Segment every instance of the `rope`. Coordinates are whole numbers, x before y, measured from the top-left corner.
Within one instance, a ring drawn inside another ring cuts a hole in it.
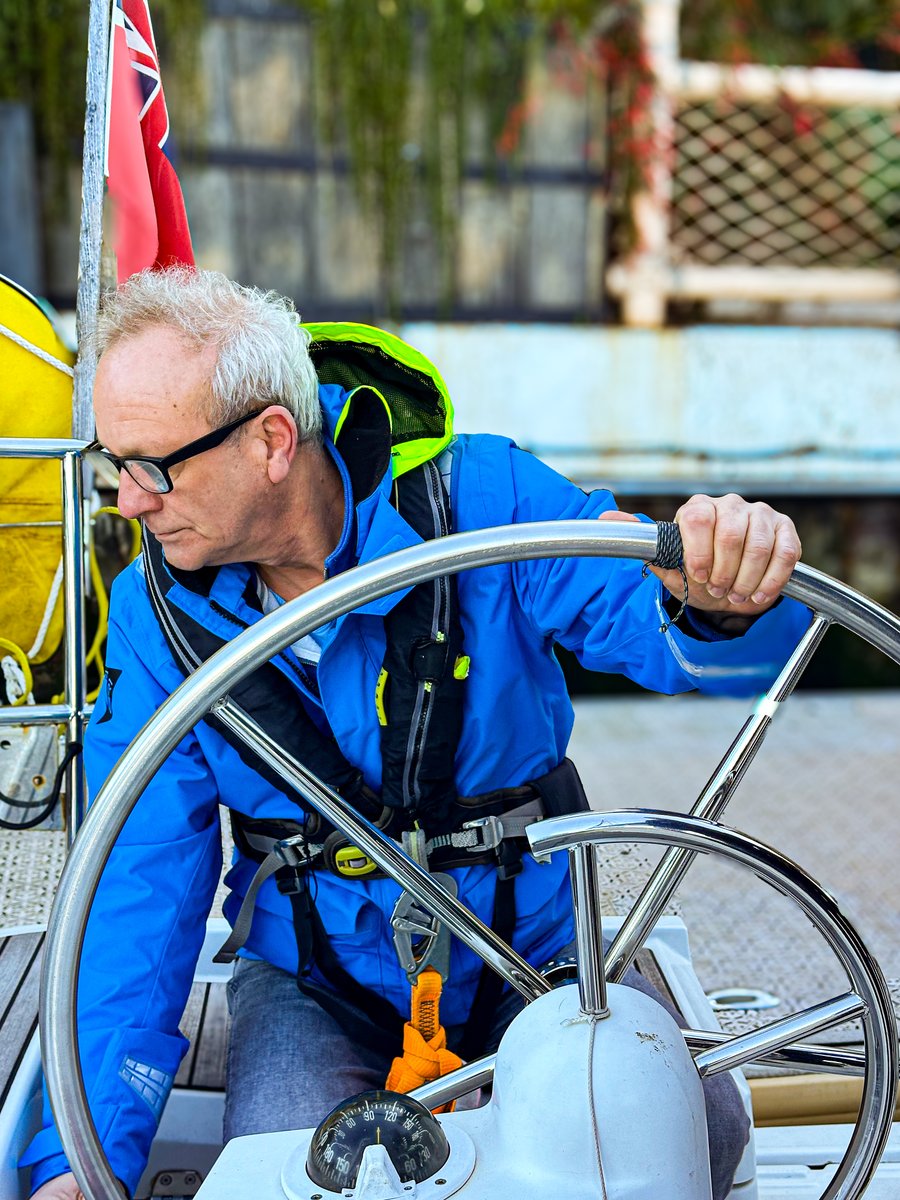
[[[404,1024],[402,1055],[393,1059],[385,1086],[388,1091],[407,1092],[451,1072],[462,1065],[462,1059],[447,1048],[447,1033],[440,1021],[439,1007],[443,983],[441,974],[431,966],[424,969],[411,988],[411,1019]],[[455,1102],[432,1110],[436,1112],[453,1111]]]
[[[22,674],[22,684],[23,690],[17,698],[13,698],[7,676],[7,696],[12,706],[20,706],[26,703],[32,690],[33,684],[32,674],[29,662],[23,650],[16,644],[6,638],[0,637],[0,649],[7,651],[12,658],[19,667]]]
[[[41,349],[4,325],[0,324],[0,333],[19,346],[39,358],[44,362],[74,379],[74,370],[69,366],[49,353]]]
[[[28,653],[28,659],[33,660],[42,647],[52,618],[55,610],[58,597],[63,578],[63,558],[61,557],[56,570],[41,625],[36,636],[34,643]]]
[[[593,1081],[595,1041],[597,1022],[597,1018],[592,1018],[590,1022],[588,1056],[588,1102],[592,1125],[592,1129],[601,1191],[601,1200],[608,1200],[600,1137],[596,1114]]]
[[[99,694],[105,669],[103,654],[103,647],[108,631],[108,621],[109,601],[96,553],[95,539],[92,535],[88,541],[89,563],[90,577],[93,585],[98,607],[98,619],[96,631],[90,649],[86,652],[85,665],[95,664],[100,682],[96,688],[86,694],[85,698],[87,702],[94,702]],[[99,507],[92,515],[92,525],[98,515],[109,514],[128,521],[132,532],[131,554],[129,563],[135,559],[140,551],[141,537],[141,528],[138,522],[123,517],[115,505]],[[52,703],[60,703],[64,698],[64,692],[53,697]]]
[[[679,526],[674,522],[658,522],[657,527],[657,553],[655,558],[643,566],[642,574],[646,579],[651,566],[666,570],[679,570],[683,584],[683,594],[677,614],[670,620],[664,620],[658,629],[664,633],[683,616],[689,598],[689,585],[683,565],[683,546]]]
[[[650,564],[663,569],[678,569],[681,565],[683,558],[683,547],[679,527],[675,522],[658,522],[657,527],[657,554]]]

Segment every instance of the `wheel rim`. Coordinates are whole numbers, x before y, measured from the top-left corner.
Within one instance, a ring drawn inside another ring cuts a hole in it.
[[[846,1152],[820,1200],[856,1200],[870,1181],[891,1131],[898,1075],[897,1034],[890,994],[882,973],[851,922],[842,913],[836,900],[799,866],[764,843],[728,827],[681,814],[641,810],[624,810],[604,813],[581,813],[540,822],[526,831],[533,851],[539,854],[613,842],[634,842],[676,847],[687,851],[717,853],[745,868],[799,906],[828,943],[847,974],[863,1007],[858,1013],[864,1029],[866,1060],[860,1111]],[[759,1035],[759,1030],[730,1039],[725,1045],[747,1044],[747,1054],[732,1064],[725,1064],[723,1048],[697,1055],[698,1066],[711,1055],[719,1058],[723,1069],[759,1058],[750,1048]],[[846,1018],[835,1013],[827,1023],[833,1025]],[[789,1019],[772,1023],[772,1028],[789,1024]]]

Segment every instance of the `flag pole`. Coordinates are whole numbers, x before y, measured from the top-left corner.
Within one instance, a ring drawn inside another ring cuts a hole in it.
[[[100,299],[108,60],[112,0],[90,0],[86,84],[86,101],[76,314],[78,354],[75,366],[72,407],[72,437],[89,442],[93,435],[92,395],[96,363],[92,335],[96,325]],[[66,729],[70,745],[81,745],[85,721],[85,640],[83,602],[85,582],[83,544],[84,496],[92,484],[81,460],[69,455],[64,465],[63,479],[65,507],[64,553],[66,598],[66,697],[71,713]],[[72,843],[83,818],[85,805],[85,778],[81,757],[75,754],[67,766],[65,792],[65,819],[68,846]]]
[[[103,211],[108,59],[111,18],[111,0],[90,0],[86,92],[86,109],[83,160],[82,196],[76,312],[76,324],[79,350],[74,376],[72,437],[89,441],[93,435],[92,396],[96,359],[91,343],[99,306],[101,286],[102,220]]]

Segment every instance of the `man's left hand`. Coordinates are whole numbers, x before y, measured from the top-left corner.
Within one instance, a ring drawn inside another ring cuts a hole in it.
[[[716,498],[700,494],[692,497],[678,509],[675,518],[680,530],[684,549],[684,567],[689,587],[688,604],[706,611],[753,615],[761,614],[775,602],[800,558],[801,544],[795,527],[790,518],[761,502],[751,503],[734,494]],[[676,600],[682,599],[684,586],[679,572],[650,567]],[[623,512],[605,512],[600,519],[634,520],[638,519]]]

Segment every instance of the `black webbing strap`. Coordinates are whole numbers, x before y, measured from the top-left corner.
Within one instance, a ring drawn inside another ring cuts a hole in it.
[[[307,701],[274,664],[265,663],[233,686],[229,693],[232,700],[294,757],[355,805],[360,806],[359,793],[364,786],[361,772],[346,760],[332,732],[321,732],[307,707]],[[145,574],[151,603],[163,634],[177,665],[187,677],[227,642],[169,601],[168,594],[174,580],[165,567],[161,545],[145,528],[143,535]],[[206,714],[205,721],[216,729],[246,764],[311,817],[311,809],[294,789],[239,738],[212,714]],[[221,615],[235,624],[235,635],[247,626],[231,614],[217,608]]]
[[[296,983],[300,991],[314,1000],[356,1041],[369,1042],[373,1024],[397,1045],[401,1044],[404,1019],[388,1000],[358,982],[339,964],[310,893],[306,878],[300,880],[300,888],[289,893],[291,904],[300,965]],[[330,986],[324,986],[310,976],[313,962]]]
[[[485,963],[482,968],[471,1010],[457,1051],[466,1063],[484,1054],[484,1049],[504,986],[504,979]],[[511,945],[516,921],[515,876],[511,875],[506,877],[498,877],[495,894],[492,928],[507,944]]]
[[[273,852],[259,867],[245,895],[229,936],[213,958],[214,963],[226,964],[233,962],[238,950],[242,948],[250,934],[257,895],[262,884],[279,869],[285,866],[284,860]]]
[[[309,965],[314,961],[329,986],[325,986],[312,978],[308,968],[298,974],[297,985],[300,991],[314,1000],[355,1040],[370,1041],[373,1024],[397,1046],[402,1042],[404,1018],[387,999],[358,982],[338,962],[307,887],[303,886],[300,890],[289,893],[299,953],[306,953]],[[503,978],[486,964],[482,968],[472,1005],[457,1052],[467,1062],[481,1055],[493,1022],[504,986]],[[492,928],[507,944],[511,944],[516,921],[515,878],[497,880]]]

